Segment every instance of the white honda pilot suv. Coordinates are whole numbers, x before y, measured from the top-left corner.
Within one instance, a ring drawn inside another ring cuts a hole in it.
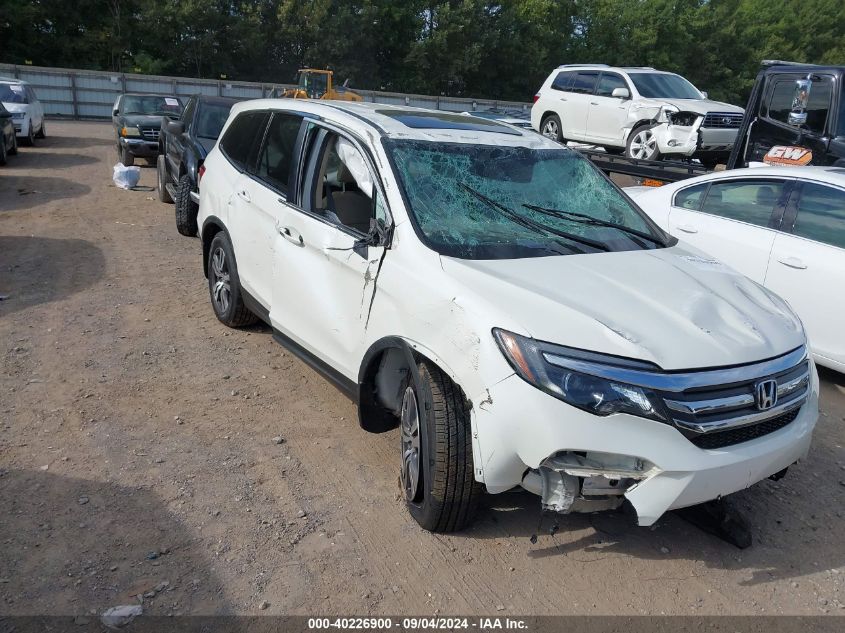
[[[543,134],[559,142],[576,141],[602,146],[608,151],[639,159],[656,160],[663,156],[695,157],[710,168],[728,159],[745,111],[740,107],[710,100],[688,81],[679,75],[650,68],[621,68],[598,64],[560,66],[551,73],[535,96],[531,114],[532,126]]]
[[[211,304],[220,322],[237,328],[260,319],[270,325],[275,337],[355,400],[362,429],[376,434],[396,429],[401,480],[410,513],[426,530],[457,530],[471,522],[481,491],[496,493],[520,486],[541,496],[541,507],[562,513],[617,508],[627,497],[643,525],[650,525],[667,510],[704,502],[742,489],[783,470],[806,455],[818,414],[818,381],[800,321],[780,298],[721,264],[680,245],[645,216],[616,186],[579,154],[532,132],[475,117],[384,105],[260,99],[237,104],[201,170],[199,222]]]

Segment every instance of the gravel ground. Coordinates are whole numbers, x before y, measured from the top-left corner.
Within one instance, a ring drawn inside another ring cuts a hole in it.
[[[176,234],[172,207],[156,201],[154,168],[143,168],[141,181],[150,191],[119,191],[110,182],[116,156],[109,124],[49,122],[49,138],[19,152],[0,173],[0,296],[0,355],[0,614],[86,614],[139,600],[151,614],[653,614],[845,614],[845,432],[845,376],[823,371],[822,413],[810,456],[779,482],[766,481],[733,497],[753,527],[755,546],[741,551],[670,514],[651,529],[635,527],[623,514],[564,517],[557,535],[543,534],[532,544],[539,514],[537,499],[519,491],[488,498],[476,525],[464,533],[446,536],[422,532],[410,518],[398,496],[398,432],[372,436],[358,429],[354,406],[299,360],[272,341],[268,327],[229,330],[216,321],[209,306],[198,241]]]

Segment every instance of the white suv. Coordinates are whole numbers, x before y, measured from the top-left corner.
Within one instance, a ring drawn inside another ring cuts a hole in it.
[[[535,97],[531,117],[533,127],[544,135],[560,142],[577,141],[602,146],[612,153],[623,153],[633,158],[655,160],[662,156],[695,157],[710,168],[728,159],[745,111],[741,107],[709,100],[688,81],[679,75],[650,68],[620,68],[599,64],[560,66],[551,73]]]
[[[27,82],[12,78],[0,77],[0,100],[8,111],[12,113],[12,117],[17,137],[22,138],[24,145],[33,145],[36,138],[44,138],[46,134],[44,119],[44,110],[33,89]]]
[[[260,319],[269,324],[277,340],[327,377],[358,404],[360,426],[367,432],[397,432],[397,461],[410,514],[425,528],[437,531],[459,530],[471,520],[482,489],[495,494],[520,485],[540,496],[543,508],[563,512],[617,508],[627,497],[643,525],[653,524],[666,510],[696,504],[740,490],[783,470],[807,453],[818,412],[818,381],[800,321],[780,298],[717,262],[678,245],[581,155],[530,131],[464,115],[373,104],[268,99],[238,103],[201,169],[199,221],[211,306],[222,323],[239,327]]]

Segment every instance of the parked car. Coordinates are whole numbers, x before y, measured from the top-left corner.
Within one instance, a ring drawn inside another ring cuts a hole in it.
[[[145,158],[148,164],[156,165],[159,149],[159,138],[163,120],[180,118],[183,108],[180,97],[169,95],[126,93],[118,97],[113,105],[112,119],[116,134],[117,151],[120,162],[127,166],[133,165],[136,157]]]
[[[830,165],[845,166],[845,66],[824,66],[772,60],[765,60],[758,74],[747,105],[747,114],[738,133],[739,142],[730,156],[728,168],[752,166],[757,163],[796,165]]]
[[[358,403],[359,423],[365,431],[382,432],[397,428],[401,481],[410,514],[427,530],[457,530],[471,522],[482,487],[496,494],[520,485],[540,495],[543,508],[565,513],[615,508],[628,498],[643,525],[651,525],[667,510],[701,503],[745,488],[784,469],[806,455],[818,413],[818,382],[800,321],[780,297],[664,233],[583,156],[533,132],[458,114],[375,104],[260,99],[235,105],[219,140],[201,167],[199,225],[212,309],[222,323],[237,328],[263,319],[279,341],[332,381]]]
[[[0,77],[0,102],[11,113],[17,136],[22,139],[24,145],[32,146],[37,138],[46,138],[46,129],[44,121],[44,109],[32,87],[25,81],[12,78]]]
[[[15,127],[12,121],[12,114],[0,102],[0,165],[6,165],[8,155],[17,153],[17,141]]]
[[[845,317],[845,297],[839,289],[845,288],[845,171],[830,167],[762,167],[718,172],[655,188],[633,188],[628,191],[659,226],[683,241],[706,252],[787,300],[796,311],[806,327],[816,363],[845,373],[845,342],[841,325]]]
[[[647,67],[637,68],[611,67],[603,64],[562,65],[551,73],[535,96],[531,114],[532,126],[546,136],[558,141],[579,141],[604,147],[608,152],[623,153],[636,159],[657,160],[664,156],[697,158],[709,168],[727,161],[743,117],[743,109],[734,105],[710,100],[687,80],[679,75]]]
[[[501,122],[521,128],[532,129],[531,124],[530,117],[518,110],[509,110],[492,109],[483,111],[466,111],[463,114]]]
[[[231,108],[240,99],[195,95],[189,99],[179,120],[166,119],[161,125],[159,152],[157,159],[157,184],[159,199],[164,202],[175,202],[175,213],[177,229],[181,235],[197,236],[197,217],[199,197],[197,181],[197,173],[208,153],[214,145],[228,117]]]

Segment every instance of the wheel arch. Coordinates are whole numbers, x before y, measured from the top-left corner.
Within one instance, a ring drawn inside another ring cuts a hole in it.
[[[397,427],[399,423],[398,416],[401,406],[403,396],[401,388],[409,374],[414,382],[419,384],[420,380],[417,364],[423,360],[436,366],[452,380],[462,395],[468,406],[472,406],[454,373],[433,351],[420,344],[400,336],[388,336],[380,339],[372,344],[363,357],[358,374],[358,408],[359,424],[363,430],[373,433],[382,433]]]
[[[217,234],[221,231],[229,235],[221,219],[215,216],[210,216],[204,220],[200,233],[202,241],[202,255],[203,273],[207,278],[208,272],[208,261],[210,250],[210,246],[212,241]]]

